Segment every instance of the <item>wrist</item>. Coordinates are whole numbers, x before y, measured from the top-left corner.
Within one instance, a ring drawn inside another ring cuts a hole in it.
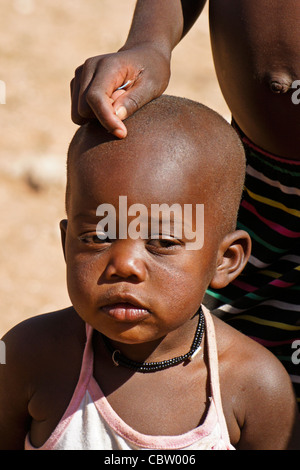
[[[170,45],[158,41],[144,40],[145,41],[140,41],[136,43],[132,41],[126,41],[124,45],[117,52],[126,52],[130,51],[134,52],[145,51],[152,51],[164,57],[165,61],[171,62],[172,48]]]

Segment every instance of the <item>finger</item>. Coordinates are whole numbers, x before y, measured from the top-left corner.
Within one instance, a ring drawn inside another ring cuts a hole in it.
[[[114,109],[112,105],[113,99],[106,96],[100,98],[98,94],[97,96],[88,96],[90,106],[94,111],[94,115],[105,128],[114,135],[119,138],[125,138],[127,134],[127,130],[121,119],[116,115]]]
[[[151,90],[149,86],[144,86],[138,78],[137,80],[130,88],[130,89],[121,95],[115,98],[113,105],[114,110],[117,117],[122,121],[131,115],[144,105],[156,97],[156,96],[153,90]]]
[[[87,100],[86,96],[90,87],[93,84],[94,70],[92,59],[86,61],[78,75],[77,84],[79,86],[78,95],[78,112],[81,117],[87,119],[96,118]]]
[[[111,82],[106,86],[99,73],[94,79],[90,86],[85,94],[85,98],[93,114],[108,131],[120,138],[124,138],[127,134],[126,127],[115,113],[113,106],[114,101],[123,94],[125,93],[125,90],[116,90],[116,84]],[[117,80],[122,83],[123,83],[123,79]]]
[[[118,89],[114,92],[113,93],[111,97],[111,102],[114,103],[119,97],[125,93],[125,90],[123,89]]]
[[[71,117],[72,121],[76,124],[81,125],[87,122],[88,119],[81,115],[79,111],[79,106],[78,106],[80,91],[81,68],[78,68],[75,73],[75,75],[70,84],[71,102]]]

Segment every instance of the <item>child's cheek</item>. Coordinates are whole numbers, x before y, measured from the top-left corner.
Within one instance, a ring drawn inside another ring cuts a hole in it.
[[[67,282],[69,294],[72,303],[76,310],[76,306],[91,305],[94,301],[95,293],[101,273],[97,269],[94,262],[89,257],[85,257],[81,255],[75,255],[71,261],[67,265]]]
[[[197,257],[196,263],[190,263],[192,257],[186,262],[178,262],[178,264],[161,266],[157,269],[155,279],[157,292],[161,292],[161,287],[163,286],[162,294],[168,301],[175,305],[180,309],[185,310],[193,309],[196,311],[201,303],[207,286],[207,283],[205,269],[202,269],[201,262]]]

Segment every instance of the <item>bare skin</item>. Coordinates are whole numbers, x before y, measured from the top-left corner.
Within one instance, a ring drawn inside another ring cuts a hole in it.
[[[300,40],[299,36],[300,10],[299,2],[294,0],[210,0],[210,13],[211,38],[216,71],[222,92],[235,120],[249,139],[268,152],[289,159],[299,159],[300,137],[299,129],[300,107],[292,103],[292,83],[300,77]],[[135,17],[126,43],[117,54],[94,57],[77,69],[72,85],[72,117],[75,122],[82,123],[86,118],[97,117],[105,127],[119,137],[125,137],[127,132],[122,120],[144,104],[162,93],[167,86],[170,75],[170,59],[172,50],[197,19],[207,1],[203,0],[193,1],[193,8],[189,7],[192,2],[175,0],[165,7],[160,1],[138,0]],[[129,79],[131,83],[121,95],[114,95],[114,91]],[[201,57],[199,57],[199,67],[201,67]]]
[[[300,116],[300,106],[292,103],[292,93],[296,90],[290,87],[300,76],[300,38],[299,34],[300,16],[300,3],[296,0],[269,0],[263,2],[259,0],[211,0],[210,7],[211,40],[216,71],[222,92],[235,120],[247,137],[257,145],[273,154],[287,158],[299,160],[300,136],[299,128]]]
[[[11,365],[10,369],[0,366],[1,381],[5,379],[5,387],[1,387],[0,449],[23,450],[25,437],[29,430],[32,445],[39,447],[45,442],[54,430],[69,403],[78,379],[85,339],[85,326],[72,307],[27,321],[5,337]],[[297,448],[296,436],[293,432],[294,421],[293,412],[293,391],[287,392],[288,377],[272,357],[266,357],[260,346],[244,337],[232,328],[215,318],[216,335],[219,343],[220,373],[223,407],[232,444],[238,449],[274,449]],[[200,356],[195,363],[185,367],[180,366],[153,375],[133,374],[125,369],[115,368],[98,335],[93,343],[96,359],[94,376],[107,396],[109,403],[124,421],[138,431],[155,435],[175,435],[192,429],[202,423],[208,408],[207,397],[207,356]],[[253,371],[259,367],[263,373],[253,382]],[[186,390],[183,384],[188,385],[188,401],[179,399]],[[270,378],[267,384],[263,372],[267,364]],[[253,433],[253,429],[259,429],[259,433]],[[259,398],[254,398],[260,389]],[[110,379],[103,382],[103,376]],[[162,411],[165,419],[161,420]]]
[[[48,439],[68,406],[78,380],[85,341],[85,321],[93,327],[94,376],[116,413],[129,425],[139,432],[154,435],[178,435],[193,429],[204,421],[208,409],[210,392],[207,364],[207,339],[204,335],[203,353],[196,356],[195,361],[149,375],[136,373],[114,366],[110,355],[105,348],[100,333],[104,334],[128,357],[135,360],[158,361],[188,352],[195,331],[197,319],[194,315],[200,305],[208,283],[220,289],[242,272],[250,253],[250,238],[244,231],[224,231],[225,216],[216,202],[215,174],[218,167],[220,192],[225,200],[227,184],[240,193],[244,163],[238,138],[228,124],[221,126],[219,138],[207,138],[207,133],[213,136],[221,122],[207,111],[197,125],[203,131],[191,136],[190,127],[198,113],[189,113],[190,108],[177,110],[177,120],[160,107],[140,139],[141,122],[130,124],[128,138],[122,141],[109,137],[106,131],[97,130],[82,137],[73,154],[75,161],[68,172],[71,181],[68,205],[68,219],[61,222],[62,245],[67,266],[68,290],[73,307],[27,320],[9,332],[4,338],[7,350],[7,364],[0,367],[0,449],[23,449],[27,432],[33,446],[39,447]],[[298,413],[291,383],[287,373],[277,359],[262,347],[218,319],[214,318],[218,348],[222,401],[231,442],[238,449],[276,449],[297,448]],[[127,194],[129,203],[138,201],[148,207],[158,197],[170,204],[202,201],[206,206],[205,243],[200,250],[185,250],[185,235],[180,239],[162,233],[162,239],[99,239],[96,235],[97,221],[96,208],[105,201],[117,208],[118,194]],[[140,321],[117,318],[107,313],[106,305],[130,304],[132,298],[145,313]],[[225,149],[233,155],[230,163],[224,154]],[[125,162],[120,173],[120,161]],[[179,150],[184,149],[183,160]],[[235,204],[235,214],[238,206],[238,199]]]

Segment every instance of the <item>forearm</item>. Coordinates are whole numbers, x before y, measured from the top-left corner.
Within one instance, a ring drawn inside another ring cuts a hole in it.
[[[180,0],[138,0],[136,4],[135,10],[130,30],[126,41],[121,50],[126,50],[148,43],[157,48],[166,56],[169,58],[173,49],[181,39],[184,29],[184,21],[182,5]]]
[[[132,22],[126,42],[118,52],[113,54],[106,54],[90,58],[81,66],[76,69],[74,78],[71,83],[72,103],[72,120],[77,124],[82,124],[96,117],[105,128],[119,138],[124,138],[127,134],[126,128],[122,121],[146,103],[162,94],[167,87],[170,76],[170,64],[172,50],[193,25],[204,7],[206,0],[137,0]],[[118,90],[125,82],[130,85],[127,89]]]
[[[183,28],[182,37],[184,37],[194,24],[197,19],[200,15],[207,1],[208,0],[181,0],[182,9],[184,21]]]

